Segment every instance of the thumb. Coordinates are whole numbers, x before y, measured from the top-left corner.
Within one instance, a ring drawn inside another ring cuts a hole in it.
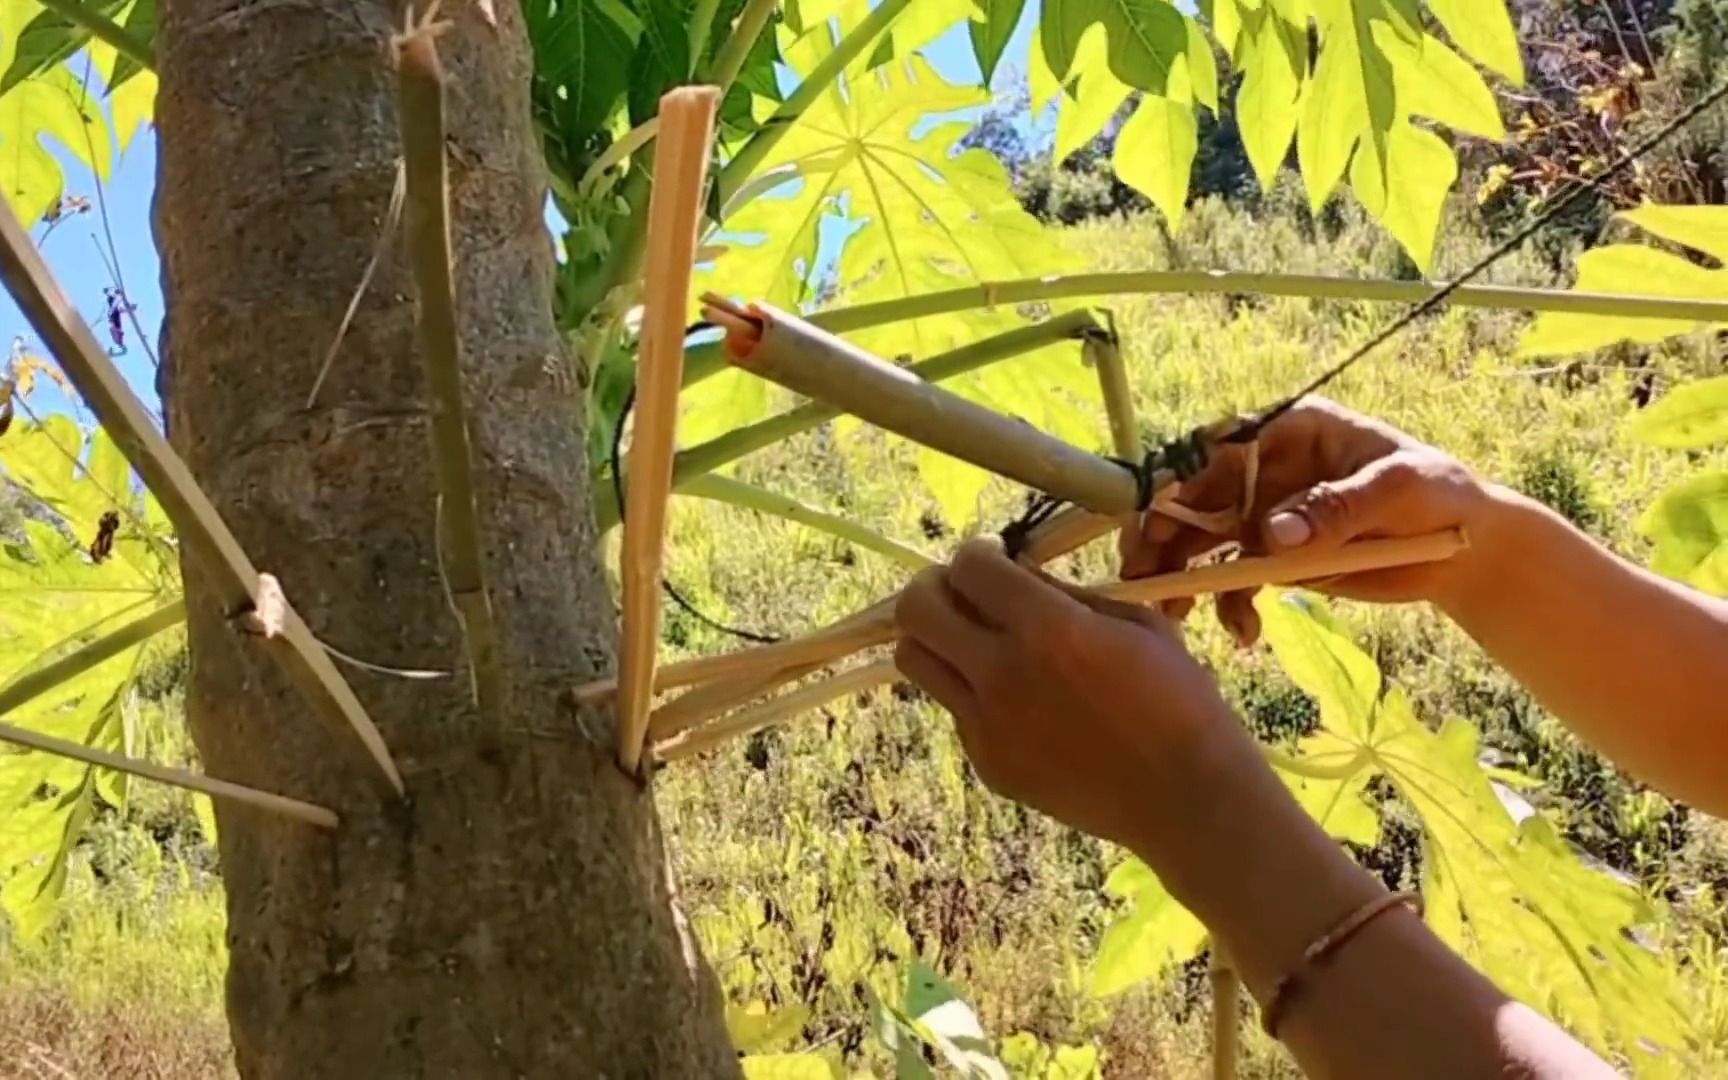
[[[1346,479],[1321,482],[1286,499],[1268,514],[1260,526],[1262,542],[1268,552],[1276,553],[1308,546],[1335,546],[1394,523],[1400,496],[1406,492],[1412,475],[1407,463],[1394,454],[1374,461]]]

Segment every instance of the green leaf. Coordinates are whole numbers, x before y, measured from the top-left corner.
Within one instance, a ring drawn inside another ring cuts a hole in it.
[[[1353,151],[1359,159],[1358,171],[1372,183],[1368,193],[1357,187],[1357,193],[1372,213],[1386,201],[1383,172],[1386,137],[1396,116],[1396,99],[1390,63],[1372,40],[1369,28],[1373,21],[1385,21],[1383,0],[1315,0],[1315,12],[1320,24],[1320,47],[1312,77],[1304,89],[1302,116],[1297,137],[1298,154],[1311,209],[1317,213],[1350,165]]]
[[[727,1028],[734,1047],[742,1054],[757,1054],[785,1043],[798,1035],[810,1016],[809,1007],[797,1004],[771,1012],[763,1002],[753,1002],[746,1007],[727,1005],[725,1017]]]
[[[1172,965],[1184,962],[1197,954],[1207,938],[1205,927],[1166,891],[1148,866],[1132,858],[1113,871],[1106,887],[1113,893],[1127,897],[1130,907],[1106,928],[1089,976],[1088,991],[1096,997],[1111,996],[1158,976]]]
[[[1088,27],[1102,23],[1108,39],[1108,65],[1119,80],[1138,89],[1163,94],[1174,62],[1189,53],[1188,20],[1166,0],[1045,0],[1040,23],[1040,37],[1044,54],[1054,75],[1063,80],[1073,68],[1079,44]]]
[[[580,145],[586,137],[600,130],[621,102],[628,85],[631,64],[643,26],[627,8],[623,13],[636,23],[632,29],[620,21],[619,6],[587,0],[558,0],[556,4],[530,5],[528,21],[537,77],[561,92],[557,106],[559,127],[570,145]]]
[[[1367,787],[1374,774],[1370,755],[1363,752],[1358,744],[1326,730],[1302,739],[1297,757],[1285,768],[1275,759],[1273,763],[1280,776],[1309,815],[1332,837],[1371,847],[1379,840],[1380,815],[1365,799]]]
[[[1665,490],[1638,519],[1637,532],[1654,542],[1655,552],[1652,567],[1655,571],[1718,596],[1728,596],[1728,471],[1712,471],[1686,478]]]
[[[206,842],[213,847],[217,845],[217,824],[212,800],[207,796],[200,793],[193,793],[192,798],[193,809],[198,823],[199,829]]]
[[[1102,61],[1105,51],[1105,39],[1101,28],[1094,26],[1086,32],[1081,44],[1075,72],[1068,84],[1068,94],[1061,103],[1051,161],[1059,165],[1089,143],[1101,133],[1132,92],[1132,88],[1118,79]]]
[[[1579,258],[1575,291],[1695,299],[1728,299],[1728,270],[1708,270],[1669,253],[1639,245],[1612,245],[1584,252]],[[1671,319],[1622,317],[1550,312],[1538,316],[1520,342],[1520,355],[1537,356],[1582,352],[1625,341],[1647,344],[1700,329],[1707,324]]]
[[[1179,229],[1183,221],[1192,166],[1198,148],[1197,125],[1193,110],[1189,104],[1147,94],[1122,129],[1113,159],[1117,175],[1125,182],[1148,196],[1164,215],[1173,230]]]
[[[1428,8],[1463,51],[1477,62],[1520,86],[1524,84],[1524,70],[1518,41],[1507,6],[1500,0],[1427,0]]]
[[[128,57],[120,55],[114,47],[99,40],[91,40],[88,45],[94,65],[108,87],[107,98],[113,132],[121,152],[125,151],[138,130],[152,118],[158,80],[155,73],[144,69]],[[122,6],[120,21],[125,30],[141,41],[153,42],[155,29],[154,0],[131,0]]]
[[[1478,72],[1437,38],[1425,34],[1416,44],[1403,39],[1389,24],[1383,22],[1373,25],[1374,41],[1390,61],[1400,110],[1409,114],[1427,117],[1456,130],[1495,141],[1504,138],[1505,132],[1495,98]]]
[[[1308,35],[1282,18],[1268,5],[1264,5],[1245,22],[1238,40],[1240,66],[1244,72],[1237,96],[1237,119],[1243,143],[1262,190],[1270,190],[1296,133],[1303,79],[1307,68]],[[1232,0],[1220,0],[1222,6]]]
[[[837,1080],[839,1075],[828,1061],[816,1054],[770,1054],[743,1057],[740,1062],[745,1080]]]
[[[989,84],[1020,20],[1026,0],[982,0],[980,7],[984,17],[971,19],[968,27],[975,58],[979,64],[984,84]]]
[[[41,140],[48,136],[106,180],[109,174],[112,151],[110,132],[97,104],[66,67],[56,67],[21,82],[0,96],[0,191],[22,223],[32,226],[59,203],[64,183],[61,166]]]
[[[909,969],[904,1007],[905,1012],[949,1064],[971,1080],[1008,1080],[1008,1073],[992,1053],[983,1029],[975,1013],[955,988],[921,960],[914,960]]]
[[[1728,207],[1717,205],[1666,205],[1646,203],[1638,207],[1618,213],[1616,217],[1630,222],[1658,237],[1709,255],[1721,262],[1728,263]]]
[[[1398,241],[1424,275],[1430,271],[1433,247],[1447,193],[1457,177],[1456,159],[1444,141],[1431,132],[1400,119],[1387,135],[1384,181],[1388,199],[1377,208],[1364,197],[1363,202]],[[1353,170],[1353,187],[1360,196],[1365,186]],[[1360,165],[1372,161],[1370,156],[1358,153],[1356,163]]]
[[[1382,677],[1373,660],[1361,652],[1341,629],[1322,621],[1313,614],[1318,601],[1300,594],[1264,591],[1255,598],[1265,635],[1281,666],[1296,685],[1319,703],[1323,730],[1359,743],[1372,736],[1375,709],[1382,687]]]
[[[1635,415],[1627,426],[1627,435],[1637,441],[1668,448],[1687,449],[1707,447],[1728,441],[1728,375],[1682,383]]]

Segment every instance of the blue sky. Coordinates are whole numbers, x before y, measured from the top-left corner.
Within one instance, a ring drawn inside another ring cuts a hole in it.
[[[91,172],[69,156],[59,155],[66,167],[66,194],[90,197],[94,206],[89,214],[70,216],[51,229],[39,223],[32,231],[54,272],[79,311],[97,328],[97,338],[106,344],[104,289],[113,284],[107,261],[110,232],[118,270],[153,350],[156,346],[163,307],[156,250],[150,227],[150,210],[155,178],[157,145],[153,127],[138,133],[124,153],[117,156],[111,176],[99,188],[106,205],[106,225],[96,206],[99,189]],[[923,51],[942,76],[956,82],[977,82],[979,74],[964,25],[957,25]],[[152,362],[128,320],[124,352],[116,351],[115,360],[147,404],[156,407]],[[1025,68],[1032,28],[1036,25],[1039,0],[1029,0],[1018,30],[995,76],[998,88]],[[7,295],[0,291],[0,349],[9,350],[14,337],[23,336],[32,351],[40,351],[33,331]],[[71,410],[88,420],[88,413],[50,387],[32,396],[31,405],[39,412]]]

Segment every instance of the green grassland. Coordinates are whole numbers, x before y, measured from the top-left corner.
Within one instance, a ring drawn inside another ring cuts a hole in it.
[[[920,695],[902,687],[863,695],[668,768],[656,781],[684,901],[732,1004],[810,1010],[773,1049],[820,1048],[850,1071],[892,1072],[870,1028],[869,993],[895,999],[908,961],[921,956],[961,987],[993,1037],[1028,1031],[1043,1043],[1096,1046],[1110,1076],[1206,1076],[1210,1018],[1200,964],[1107,1000],[1088,993],[1088,966],[1114,905],[1101,886],[1122,853],[983,792],[972,776],[944,715]],[[219,1076],[228,1067],[221,1015],[222,909],[212,858],[188,801],[138,785],[126,816],[110,815],[77,857],[61,919],[41,943],[0,945],[0,1062],[26,1062],[21,1075],[58,1075],[38,1058],[78,1075]],[[1483,472],[1541,498],[1620,551],[1643,558],[1635,518],[1661,488],[1697,467],[1697,457],[1628,443],[1619,432],[1637,397],[1723,365],[1720,345],[1698,340],[1556,364],[1516,358],[1521,315],[1454,309],[1424,322],[1337,384],[1332,396],[1445,447]],[[1591,856],[1638,879],[1677,913],[1673,950],[1693,975],[1709,1056],[1728,1046],[1728,921],[1719,904],[1728,880],[1728,829],[1644,790],[1582,748],[1459,633],[1422,608],[1340,608],[1389,674],[1410,689],[1424,718],[1463,717],[1478,725],[1497,760],[1540,781],[1525,793]],[[1364,336],[1393,312],[1337,302],[1169,297],[1111,297],[1145,428],[1163,434],[1273,400]],[[905,569],[823,534],[716,502],[678,501],[669,577],[704,610],[732,623],[785,634],[830,621],[896,588]],[[1393,243],[1350,211],[1330,208],[1315,224],[1282,193],[1249,210],[1201,201],[1172,245],[1148,218],[1083,225],[1066,234],[1094,269],[1219,268],[1393,276],[1407,271]],[[863,521],[938,556],[958,537],[913,477],[913,454],[903,443],[866,431],[821,430],[739,463],[739,477]],[[1290,738],[1313,719],[1312,707],[1263,652],[1233,649],[1200,609],[1189,635],[1249,724],[1266,739]],[[1415,836],[1391,806],[1382,844],[1360,856],[1392,881],[1411,874]],[[709,653],[729,643],[674,609],[666,627],[672,653]],[[1295,1075],[1285,1056],[1246,1027],[1243,1076]],[[998,528],[1019,510],[1025,493],[999,483],[987,489],[976,529]],[[1465,264],[1487,244],[1459,224],[1442,244],[1436,277]],[[1528,255],[1503,262],[1492,279],[1517,284],[1564,283],[1552,269]],[[1059,567],[1080,579],[1112,573],[1110,545],[1098,544]]]

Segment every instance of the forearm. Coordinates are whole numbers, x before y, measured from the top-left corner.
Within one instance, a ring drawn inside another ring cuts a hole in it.
[[[1717,815],[1728,815],[1728,693],[1728,604],[1621,560],[1542,505],[1502,490],[1472,534],[1474,564],[1456,591],[1440,602],[1449,615],[1548,709],[1608,758],[1669,795]]]
[[[1552,1024],[1511,1001],[1451,951],[1405,908],[1383,912],[1349,939],[1334,958],[1307,973],[1288,1004],[1279,1033],[1308,1075],[1323,1077],[1502,1077],[1507,1075],[1584,1077],[1613,1075],[1602,1062]],[[1250,784],[1239,784],[1219,809],[1183,823],[1190,840],[1174,855],[1168,839],[1145,854],[1164,870],[1166,886],[1208,926],[1228,952],[1250,992],[1264,1005],[1277,979],[1299,967],[1304,949],[1353,911],[1386,892],[1299,809],[1280,783],[1263,769]]]

